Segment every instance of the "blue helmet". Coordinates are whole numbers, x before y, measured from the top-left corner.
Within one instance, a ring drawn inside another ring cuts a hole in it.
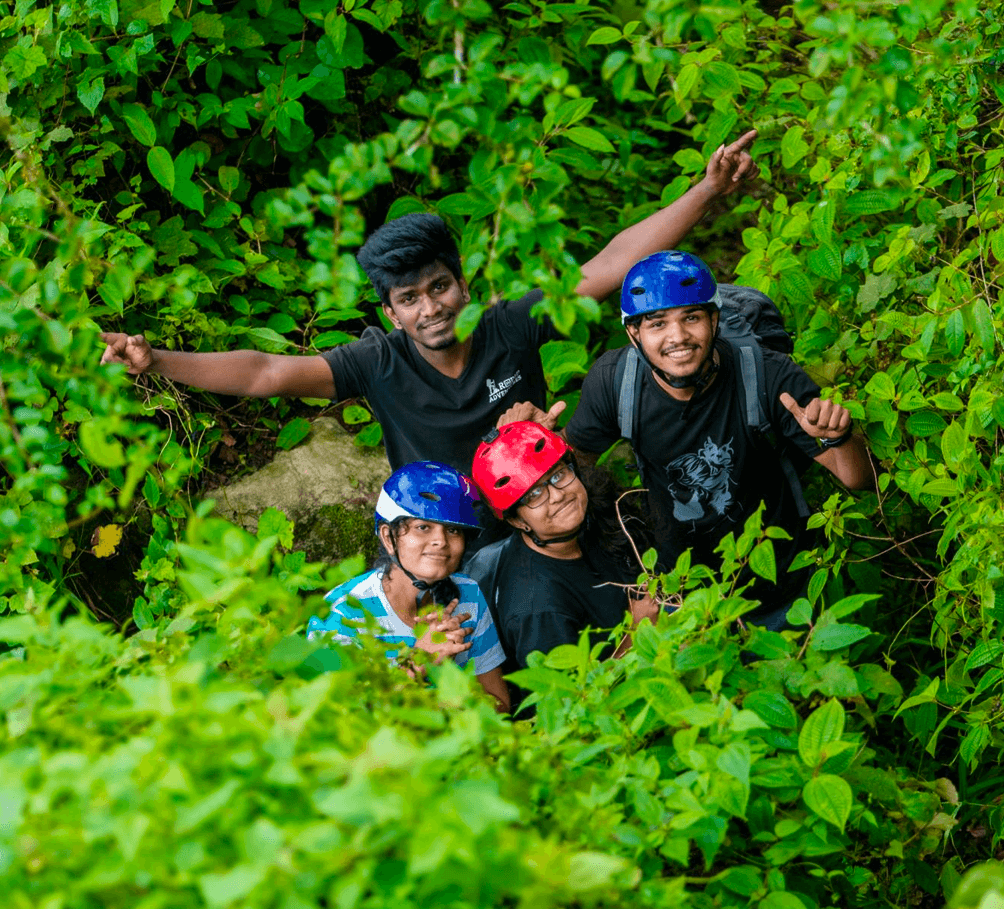
[[[400,517],[413,517],[435,522],[473,529],[481,529],[472,506],[478,496],[469,480],[455,469],[443,463],[431,461],[417,461],[406,465],[394,472],[382,486],[375,511],[375,526],[378,534],[380,523],[389,523]]]
[[[652,254],[635,263],[628,272],[622,285],[621,300],[622,323],[642,314],[672,308],[712,304],[720,309],[721,305],[716,282],[708,266],[696,256],[681,251],[666,251]]]

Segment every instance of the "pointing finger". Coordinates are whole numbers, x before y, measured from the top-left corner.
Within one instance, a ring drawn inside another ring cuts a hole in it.
[[[757,129],[752,129],[740,137],[726,149],[726,154],[735,154],[746,150],[755,140],[758,134]]]

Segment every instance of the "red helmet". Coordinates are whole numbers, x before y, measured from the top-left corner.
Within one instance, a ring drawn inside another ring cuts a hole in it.
[[[504,512],[510,508],[556,464],[569,453],[570,448],[559,436],[535,422],[519,421],[490,432],[478,447],[473,460],[472,479],[496,517],[501,518]]]

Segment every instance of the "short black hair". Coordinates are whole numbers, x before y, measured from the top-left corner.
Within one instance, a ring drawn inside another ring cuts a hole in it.
[[[388,222],[375,231],[357,253],[356,258],[375,288],[382,303],[390,306],[389,294],[392,288],[414,282],[423,269],[440,261],[458,281],[463,278],[458,247],[442,219],[430,213],[413,213]]]

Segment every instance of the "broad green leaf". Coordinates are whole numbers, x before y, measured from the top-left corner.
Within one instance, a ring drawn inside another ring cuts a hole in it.
[[[720,648],[710,644],[694,643],[677,651],[674,661],[674,665],[677,670],[683,672],[699,668],[715,662],[721,654]]]
[[[218,176],[220,185],[224,192],[231,193],[238,188],[240,181],[240,172],[237,167],[225,166],[219,167]]]
[[[964,428],[960,422],[952,421],[942,434],[941,443],[942,456],[949,467],[956,467],[966,454],[969,441]]]
[[[455,323],[455,332],[459,341],[464,341],[473,332],[480,320],[482,314],[487,307],[481,304],[470,302],[460,312]]]
[[[878,372],[871,377],[865,387],[865,392],[882,400],[893,400],[896,395],[896,389],[895,384],[891,378],[885,372]]]
[[[929,398],[932,404],[942,410],[950,412],[959,412],[964,409],[964,405],[961,399],[956,395],[950,392],[940,392]]]
[[[946,321],[945,330],[945,340],[951,355],[956,357],[960,355],[965,345],[965,330],[964,319],[961,310],[953,310]]]
[[[939,478],[926,483],[921,489],[922,494],[941,497],[948,496],[956,496],[959,492],[959,488],[958,484],[955,480],[947,478]]]
[[[122,107],[123,116],[130,130],[136,139],[142,144],[149,147],[155,146],[157,137],[156,128],[152,120],[146,110],[138,104],[127,104]]]
[[[287,450],[295,446],[310,434],[310,422],[306,419],[302,417],[297,417],[286,424],[280,432],[275,443],[280,449]]]
[[[813,633],[810,645],[812,649],[824,652],[841,649],[859,641],[871,634],[871,630],[863,626],[848,624],[835,624],[817,628]]]
[[[106,420],[97,419],[80,422],[78,433],[78,440],[80,447],[87,458],[97,466],[105,468],[112,468],[124,466],[126,462],[125,452],[122,445],[108,429]]]
[[[809,768],[815,768],[819,763],[823,747],[829,743],[839,741],[843,735],[845,720],[844,708],[837,699],[832,699],[815,710],[805,721],[799,735],[798,750],[802,760]]]
[[[372,415],[366,408],[359,405],[349,405],[342,410],[342,418],[348,425],[353,425],[365,423],[372,419]]]
[[[575,669],[579,667],[582,661],[582,654],[578,646],[571,644],[564,644],[552,649],[545,658],[544,665],[552,669],[561,670]]]
[[[750,554],[749,563],[751,570],[759,576],[776,583],[777,575],[774,549],[771,540],[767,539],[756,545]]]
[[[588,45],[606,45],[614,43],[620,40],[623,36],[621,31],[616,28],[607,26],[596,29],[590,36],[586,43]]]
[[[312,346],[316,349],[324,349],[348,343],[356,339],[351,335],[342,331],[329,331],[318,334],[311,342]]]
[[[981,346],[986,353],[992,353],[996,346],[996,335],[993,323],[993,318],[987,303],[982,299],[975,299],[971,305],[971,313],[977,338]]]
[[[157,146],[149,150],[147,157],[147,165],[154,178],[169,192],[173,192],[175,180],[174,162],[169,151],[163,147]]]
[[[781,142],[782,162],[783,166],[790,169],[808,153],[809,146],[803,139],[805,129],[800,126],[794,126],[787,130]]]
[[[615,151],[614,147],[602,133],[592,128],[578,126],[574,126],[564,130],[563,135],[576,144],[592,151],[611,153]]]
[[[722,748],[716,759],[716,767],[720,770],[735,778],[745,786],[749,787],[752,756],[749,745],[743,742],[730,742]]]
[[[105,87],[103,77],[99,76],[88,82],[82,82],[77,85],[77,96],[83,105],[84,105],[92,115],[104,96]]]
[[[972,670],[997,661],[1004,652],[1004,644],[996,641],[983,641],[976,645],[970,653],[965,663],[965,671],[968,672]]]
[[[839,252],[834,245],[827,243],[820,246],[809,253],[807,259],[810,269],[819,276],[831,280],[838,280],[842,274],[842,264]]]
[[[798,722],[798,717],[793,707],[786,697],[779,693],[760,690],[752,692],[746,695],[743,701],[743,707],[752,711],[772,727],[782,729],[794,729]]]
[[[768,893],[762,900],[757,903],[757,909],[807,909],[805,903],[794,894],[786,891],[779,890]]]
[[[246,330],[246,334],[250,335],[258,347],[270,352],[276,352],[287,348],[292,345],[291,341],[276,332],[272,329],[265,327],[258,327]]]
[[[932,411],[921,411],[910,415],[906,422],[906,429],[910,434],[921,438],[925,438],[943,431],[948,424],[941,415]]]
[[[803,798],[807,806],[820,817],[843,832],[854,802],[853,793],[849,784],[841,777],[829,774],[822,774],[808,781],[803,789]]]
[[[239,864],[227,872],[203,874],[198,879],[198,884],[207,905],[212,909],[222,909],[238,901],[243,901],[259,883],[263,881],[269,872],[269,866],[264,864]]]
[[[381,442],[383,435],[382,427],[379,423],[373,422],[362,429],[355,437],[355,443],[360,446],[365,447],[373,447],[377,445]]]
[[[890,192],[882,190],[865,190],[853,193],[847,198],[844,207],[845,214],[852,217],[875,214],[893,209],[896,205],[896,197]]]
[[[45,67],[47,62],[45,54],[41,47],[34,45],[30,47],[23,47],[15,45],[4,56],[4,63],[13,78],[22,83],[29,79],[37,70]]]

